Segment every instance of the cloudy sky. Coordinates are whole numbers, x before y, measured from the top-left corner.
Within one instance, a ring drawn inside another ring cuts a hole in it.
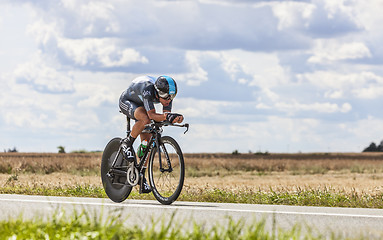
[[[125,128],[124,117],[119,113],[118,100],[122,91],[126,89],[134,78],[141,75],[157,76],[163,74],[173,76],[178,84],[179,92],[173,104],[174,112],[182,113],[192,127],[186,135],[178,128],[166,129],[165,133],[174,136],[180,143],[184,152],[231,152],[237,149],[241,152],[255,151],[284,152],[360,152],[373,141],[379,143],[383,138],[383,14],[383,0],[314,0],[310,1],[222,0],[155,1],[113,0],[106,1],[90,0],[11,0],[0,0],[0,150],[16,147],[20,152],[57,152],[57,146],[65,146],[66,151],[81,150],[102,150],[110,138],[124,135]]]

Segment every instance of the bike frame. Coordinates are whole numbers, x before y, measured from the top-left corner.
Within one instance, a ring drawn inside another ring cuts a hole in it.
[[[137,166],[141,174],[145,174],[144,173],[145,170],[143,166],[146,164],[148,157],[149,153],[151,153],[153,147],[157,146],[157,149],[159,156],[160,171],[162,172],[166,171],[170,172],[172,171],[171,162],[168,153],[166,149],[163,145],[161,141],[162,132],[162,128],[154,123],[154,129],[151,129],[150,133],[152,134],[148,144],[149,147],[145,149],[144,155],[141,159],[140,163]],[[162,167],[161,154],[161,147],[165,154],[165,155],[169,169],[165,169]]]
[[[159,157],[160,171],[163,172],[167,171],[168,172],[172,172],[172,168],[170,159],[168,153],[166,149],[163,145],[161,141],[162,132],[163,132],[162,126],[166,126],[168,125],[180,127],[187,127],[185,134],[188,130],[189,126],[187,123],[182,125],[173,124],[169,123],[157,123],[152,120],[151,127],[150,131],[151,137],[148,143],[148,148],[145,149],[144,156],[140,160],[138,164],[137,159],[135,156],[134,165],[138,169],[140,177],[144,175],[146,169],[144,166],[148,160],[149,154],[156,145]],[[121,145],[114,159],[109,172],[118,175],[126,176],[127,172],[122,169],[129,166],[115,167],[117,160],[122,152],[122,148]],[[161,147],[164,152],[167,162],[168,166],[167,170],[163,168],[161,158]],[[131,118],[127,117],[127,129],[126,133],[128,138],[131,131],[130,124],[130,119]]]

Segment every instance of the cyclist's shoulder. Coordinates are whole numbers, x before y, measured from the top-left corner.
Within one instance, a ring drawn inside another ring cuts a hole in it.
[[[133,80],[129,88],[130,89],[131,89],[138,93],[137,94],[141,95],[144,91],[149,89],[154,88],[154,82],[153,80],[154,78],[150,76],[140,76],[133,79]]]
[[[153,101],[155,101],[155,90],[154,85],[156,78],[155,78],[151,76],[141,76],[134,78],[128,90],[131,94],[129,95],[143,96],[139,98],[142,100],[140,101],[144,100],[142,98]]]
[[[141,76],[137,77],[134,79],[133,79],[132,83],[135,84],[152,85],[154,85],[156,79],[154,79],[156,78],[151,76],[145,75],[147,76]]]

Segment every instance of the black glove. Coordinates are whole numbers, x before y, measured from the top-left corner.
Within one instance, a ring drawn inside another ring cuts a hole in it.
[[[166,116],[166,120],[170,122],[170,123],[174,123],[173,122],[175,119],[176,118],[183,115],[175,113],[168,113]]]

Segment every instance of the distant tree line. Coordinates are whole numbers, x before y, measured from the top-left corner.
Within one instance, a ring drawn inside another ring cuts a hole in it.
[[[383,140],[382,140],[379,145],[377,145],[373,142],[366,148],[362,151],[365,152],[383,152]]]
[[[4,148],[4,152],[18,152],[18,151],[15,146],[13,149],[8,148],[7,150],[5,149]]]
[[[59,149],[58,153],[66,153],[65,148],[64,146],[58,146],[57,148]]]

